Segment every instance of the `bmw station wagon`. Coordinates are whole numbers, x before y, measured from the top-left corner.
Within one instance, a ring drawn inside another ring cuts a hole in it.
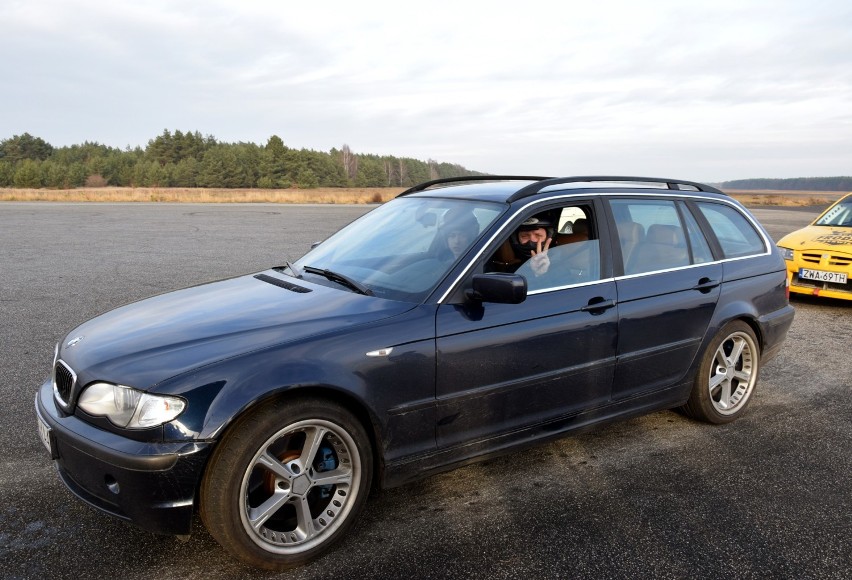
[[[752,399],[760,367],[779,351],[793,318],[783,257],[759,222],[736,201],[704,184],[666,179],[625,177],[554,178],[490,176],[439,180],[417,185],[354,221],[295,261],[257,273],[163,294],[110,311],[78,326],[57,344],[52,373],[36,394],[37,428],[64,484],[80,499],[102,511],[155,532],[187,536],[196,513],[223,548],[249,565],[277,570],[302,564],[326,551],[350,528],[372,489],[389,487],[603,422],[674,408],[709,423],[726,423],[741,416]]]
[[[791,293],[802,294],[849,300],[852,300],[852,193],[834,203],[808,226],[789,234],[781,239],[778,244],[786,261]]]

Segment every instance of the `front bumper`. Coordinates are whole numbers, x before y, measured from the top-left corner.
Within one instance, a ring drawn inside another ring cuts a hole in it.
[[[786,261],[787,274],[791,293],[848,300],[852,300],[852,266],[822,265],[795,260],[796,261]],[[847,274],[849,282],[845,284],[822,282],[813,280],[801,279],[799,275],[800,268],[808,268]]]
[[[212,443],[207,441],[165,443],[136,441],[102,430],[75,417],[60,413],[54,401],[52,384],[47,380],[37,392],[35,402],[38,420],[48,428],[52,454],[61,480],[81,500],[102,511],[155,533],[185,535],[190,533],[195,495],[204,466],[212,448]]]

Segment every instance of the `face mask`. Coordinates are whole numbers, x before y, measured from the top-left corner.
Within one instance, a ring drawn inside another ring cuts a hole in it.
[[[511,245],[515,253],[519,258],[528,259],[532,256],[532,252],[537,249],[537,243],[530,241],[524,244],[521,243],[513,238]]]

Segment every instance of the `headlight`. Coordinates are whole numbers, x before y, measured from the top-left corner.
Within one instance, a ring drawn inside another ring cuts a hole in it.
[[[784,259],[788,261],[792,261],[794,258],[794,253],[792,249],[785,248],[779,246],[779,248],[781,252]]]
[[[177,397],[148,394],[129,387],[104,383],[94,383],[85,388],[78,400],[78,406],[90,415],[107,417],[115,426],[131,429],[148,428],[164,424],[176,418],[184,409],[186,405],[185,401]]]

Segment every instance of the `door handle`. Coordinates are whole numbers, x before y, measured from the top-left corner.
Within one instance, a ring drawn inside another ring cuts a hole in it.
[[[699,281],[697,285],[692,288],[693,290],[697,290],[705,293],[719,286],[720,282],[706,277],[702,277]]]
[[[588,304],[580,308],[581,311],[590,312],[594,314],[598,314],[609,308],[615,307],[616,304],[614,300],[610,299],[605,299],[601,297],[597,297],[589,300]]]

